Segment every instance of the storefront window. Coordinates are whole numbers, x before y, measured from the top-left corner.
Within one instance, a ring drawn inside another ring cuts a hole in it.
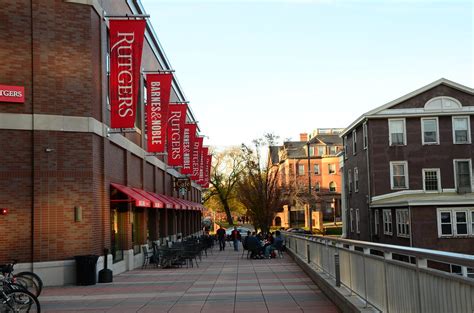
[[[123,249],[125,237],[125,218],[126,210],[118,208],[112,208],[111,213],[111,252],[113,259],[113,263],[123,260]]]

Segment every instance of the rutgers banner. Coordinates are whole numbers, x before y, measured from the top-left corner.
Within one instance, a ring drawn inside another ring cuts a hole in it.
[[[185,104],[170,104],[169,107],[168,114],[167,137],[167,141],[168,163],[169,166],[183,166],[183,146],[184,128],[186,119],[187,105]]]
[[[200,166],[200,162],[202,151],[203,141],[203,137],[200,137],[196,136],[194,142],[193,142],[192,163],[192,170],[191,179],[197,182],[199,180]]]
[[[138,98],[138,94],[140,83],[140,72],[144,32],[146,24],[146,20],[110,20],[110,93],[111,115],[111,128],[133,128],[136,120],[136,109]]]
[[[205,155],[205,162],[206,160],[204,167],[204,177],[202,187],[205,188],[209,188],[210,182],[210,175],[212,159],[212,155]]]
[[[147,106],[146,110],[147,122],[147,151],[161,153],[165,151],[165,143],[167,124],[167,118],[170,95],[171,85],[173,77],[171,73],[160,73],[158,74],[147,74],[146,78],[147,84]]]
[[[183,166],[181,172],[183,174],[192,174],[193,172],[192,163],[192,159],[194,143],[197,126],[196,124],[185,124],[184,128],[183,139]]]
[[[205,180],[204,182],[205,176],[205,166],[207,162],[206,158],[208,154],[208,147],[203,147],[201,150],[200,160],[199,171],[199,177],[197,183],[201,185],[202,186],[204,186]]]

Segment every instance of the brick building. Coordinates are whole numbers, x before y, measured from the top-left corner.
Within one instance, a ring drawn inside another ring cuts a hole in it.
[[[74,282],[74,255],[102,254],[104,248],[110,249],[109,263],[116,274],[142,265],[141,246],[148,240],[172,240],[178,234],[187,235],[199,232],[201,219],[201,187],[193,182],[191,188],[184,194],[178,194],[173,187],[174,178],[182,176],[178,171],[167,166],[165,156],[147,155],[144,127],[144,87],[146,83],[143,77],[135,131],[111,133],[108,128],[110,124],[110,110],[108,95],[108,23],[103,15],[145,14],[140,1],[122,0],[78,1],[72,0],[8,0],[2,2],[2,22],[0,26],[0,39],[3,43],[0,52],[0,85],[24,86],[24,103],[0,102],[0,208],[8,208],[8,214],[0,216],[0,264],[17,258],[21,267],[38,272],[49,286]],[[171,68],[151,24],[147,21],[142,62],[143,72]],[[186,101],[180,86],[175,78],[172,87],[171,102]],[[194,122],[193,112],[189,108],[186,120]],[[99,258],[98,270],[102,267],[103,259]]]
[[[339,160],[337,154],[342,151],[342,141],[339,135],[340,129],[316,129],[309,138],[307,133],[300,134],[300,141],[292,141],[284,142],[282,146],[270,146],[269,151],[269,161],[273,166],[273,170],[278,170],[278,185],[283,189],[283,193],[286,199],[286,203],[275,216],[273,225],[285,227],[309,227],[309,214],[308,203],[311,203],[313,210],[313,226],[319,228],[319,215],[323,215],[325,220],[336,220],[340,215],[340,194],[342,183],[339,167]],[[311,196],[308,191],[309,175],[311,176]],[[308,157],[310,162],[308,170]]]
[[[472,128],[474,109],[474,90],[446,79],[440,79],[389,103],[364,114],[342,132],[345,148],[344,177],[346,212],[345,232],[348,238],[393,244],[474,254],[474,205],[472,159],[474,154],[472,142]]]

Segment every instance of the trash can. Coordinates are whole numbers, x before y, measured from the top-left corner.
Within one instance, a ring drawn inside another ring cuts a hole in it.
[[[80,256],[75,256],[76,264],[76,285],[96,285],[96,269],[98,257],[97,255],[82,255]]]

